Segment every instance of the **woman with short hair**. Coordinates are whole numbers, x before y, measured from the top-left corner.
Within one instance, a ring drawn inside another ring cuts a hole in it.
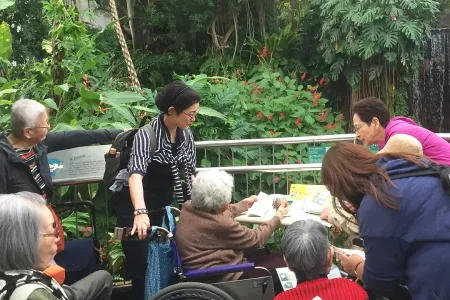
[[[450,265],[450,197],[444,190],[439,176],[415,176],[413,172],[422,170],[432,164],[429,160],[417,154],[397,153],[382,153],[377,155],[360,145],[341,143],[330,148],[323,159],[322,170],[322,181],[330,191],[331,195],[337,198],[343,205],[342,199],[349,201],[355,209],[359,225],[360,235],[364,242],[366,261],[357,255],[349,257],[340,254],[340,259],[345,270],[363,280],[365,288],[378,295],[400,300],[398,295],[403,293],[402,285],[407,286],[413,299],[448,299],[450,289],[445,276],[440,277],[435,274],[446,274]],[[390,180],[390,176],[406,174],[412,174],[405,178],[401,178]],[[343,209],[348,209],[344,204]]]
[[[329,246],[327,229],[319,222],[312,220],[303,220],[292,223],[286,230],[283,236],[282,243],[282,251],[288,268],[295,273],[297,282],[296,288],[282,293],[275,298],[275,300],[309,300],[313,299],[334,300],[345,300],[349,299],[362,300],[367,300],[368,296],[362,287],[346,278],[336,278],[329,280],[326,275],[330,272],[333,260],[333,248]]]
[[[288,213],[287,203],[282,203],[277,210],[275,216],[254,229],[247,228],[233,219],[248,210],[257,200],[257,196],[252,196],[234,204],[230,204],[233,195],[234,181],[232,176],[223,171],[204,171],[199,173],[193,183],[192,192],[192,199],[184,204],[177,224],[176,241],[183,267],[187,270],[194,270],[220,266],[233,265],[248,262],[244,255],[244,250],[263,246],[280,224],[280,220]],[[274,268],[285,265],[280,254],[248,259],[258,265],[271,269],[275,280],[277,276]],[[226,281],[252,277],[248,273],[236,272],[217,276],[208,280],[214,282]]]
[[[75,300],[79,299],[94,300],[110,300],[112,289],[112,277],[105,271],[98,271],[70,286],[60,286],[57,281],[42,272],[53,264],[53,259],[57,251],[57,242],[59,238],[58,228],[49,209],[47,208],[45,199],[36,194],[25,192],[16,194],[0,195],[0,230],[2,238],[0,245],[0,300]]]
[[[196,153],[193,135],[189,128],[195,120],[200,107],[200,94],[179,80],[168,84],[157,95],[155,103],[160,111],[159,115],[148,124],[154,129],[155,141],[143,127],[135,134],[127,171],[129,188],[125,187],[120,191],[114,193],[112,197],[118,221],[118,227],[132,227],[132,233],[137,232],[139,238],[144,239],[150,226],[161,226],[165,212],[164,208],[178,202],[179,206],[191,198],[191,183],[196,167]],[[129,240],[121,242],[126,258],[125,272],[132,278],[133,299],[140,300],[144,299],[145,276],[147,267],[152,267],[147,264],[148,246],[146,242]],[[156,142],[153,154],[151,142]]]

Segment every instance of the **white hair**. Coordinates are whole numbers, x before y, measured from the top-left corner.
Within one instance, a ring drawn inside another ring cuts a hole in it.
[[[282,252],[289,266],[298,278],[304,278],[307,280],[311,280],[316,279],[327,273],[327,261],[329,245],[328,240],[327,229],[319,222],[312,220],[300,220],[302,221],[297,221],[287,227],[282,239]]]
[[[234,180],[232,176],[226,172],[213,170],[214,171],[202,171],[198,173],[192,185],[192,206],[197,209],[212,213],[216,213],[220,207],[231,202],[234,185]]]
[[[12,134],[14,137],[21,138],[23,137],[23,130],[27,127],[39,126],[38,122],[42,114],[46,112],[46,107],[40,103],[34,100],[28,99],[22,99],[14,102],[11,109],[11,120]]]
[[[16,194],[0,195],[0,230],[2,238],[0,245],[0,272],[15,270],[21,270],[32,269],[35,265],[39,263],[39,251],[43,230],[41,209],[45,207],[46,203],[45,199],[39,195],[28,192],[22,192]]]

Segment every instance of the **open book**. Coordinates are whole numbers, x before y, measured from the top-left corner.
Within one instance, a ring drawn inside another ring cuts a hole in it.
[[[274,194],[269,195],[265,193],[261,192],[258,195],[258,199],[248,211],[248,215],[251,216],[263,217],[267,214],[274,209],[274,202],[278,199],[284,199],[289,200],[289,196],[286,195]]]

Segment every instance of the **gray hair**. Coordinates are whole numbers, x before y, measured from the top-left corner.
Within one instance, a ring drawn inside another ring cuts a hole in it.
[[[15,270],[23,270],[33,268],[39,261],[39,249],[43,231],[42,224],[41,208],[46,205],[46,201],[39,195],[27,192],[23,192],[16,194],[0,195],[0,230],[2,238],[0,245],[0,272]]]
[[[213,170],[214,171],[202,171],[198,173],[192,185],[192,206],[196,209],[212,213],[216,213],[220,207],[231,202],[234,185],[234,180],[232,176],[226,172]]]
[[[286,230],[282,239],[282,252],[289,266],[296,275],[298,279],[311,280],[316,279],[320,276],[327,273],[327,261],[329,245],[328,242],[327,229],[319,222],[312,220],[302,220],[292,223]]]
[[[14,102],[11,109],[11,132],[14,137],[21,138],[23,137],[23,130],[28,127],[38,126],[38,120],[41,115],[46,112],[46,107],[40,103],[34,100],[28,99],[22,99]]]

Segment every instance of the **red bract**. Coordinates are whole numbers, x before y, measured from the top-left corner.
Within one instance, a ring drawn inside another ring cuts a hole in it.
[[[264,46],[262,53],[262,56],[265,57],[268,55],[268,50],[267,46]]]
[[[281,112],[280,114],[280,118],[282,119],[286,118],[285,117],[284,113]]]
[[[339,121],[343,121],[344,119],[344,115],[343,115],[337,120]]]
[[[306,72],[304,72],[301,77],[301,80],[305,80],[306,76],[307,76]]]
[[[270,130],[270,134],[273,135],[275,134],[275,131],[274,130]]]
[[[278,77],[278,82],[280,82],[281,84],[282,80],[281,77]]]
[[[302,161],[297,159],[296,162],[296,163],[300,164],[301,162]]]
[[[301,118],[299,116],[296,120],[295,125],[300,126],[302,122]]]
[[[275,177],[273,180],[274,183],[278,183],[280,180],[280,178],[279,177]]]
[[[322,77],[319,82],[320,86],[321,85],[325,82],[325,79]]]
[[[327,124],[325,128],[328,129],[334,129],[338,127],[332,122],[328,124]]]
[[[288,178],[288,182],[292,182],[294,180],[292,178]]]
[[[320,114],[320,122],[324,122],[325,118],[328,116],[328,112],[324,112]]]
[[[267,117],[268,120],[272,120],[272,115],[269,114]]]
[[[321,97],[321,94],[319,93],[314,92],[313,99],[314,101],[318,101]]]
[[[260,111],[259,113],[258,111],[257,118],[260,119],[263,117],[263,113]]]

